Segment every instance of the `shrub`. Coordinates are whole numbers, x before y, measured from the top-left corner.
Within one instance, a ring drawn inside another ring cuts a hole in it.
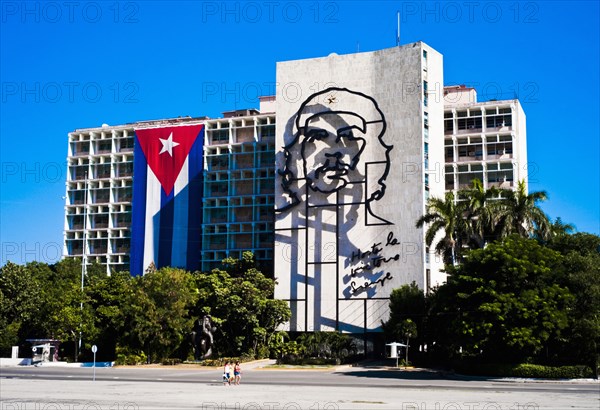
[[[310,358],[297,358],[288,356],[284,356],[283,358],[278,360],[277,364],[302,365],[340,365],[340,359],[330,358],[318,358],[314,357]]]
[[[202,361],[198,362],[194,362],[202,366],[217,367],[221,367],[225,365],[225,362],[229,361],[230,363],[234,363],[238,361],[242,363],[254,360],[253,356],[243,355],[239,357],[226,357],[210,359],[206,359]]]
[[[129,348],[117,346],[116,351],[116,356],[115,365],[136,365],[143,364],[147,362],[147,355],[142,351],[131,351]]]
[[[516,365],[506,364],[479,364],[462,362],[455,365],[455,370],[460,373],[472,375],[499,377],[547,378],[548,379],[562,379],[593,378],[593,373],[592,369],[586,366],[562,366],[558,367],[530,364],[520,364]]]
[[[163,359],[161,362],[162,365],[175,365],[180,364],[182,363],[181,359],[177,358],[166,358],[168,359]]]

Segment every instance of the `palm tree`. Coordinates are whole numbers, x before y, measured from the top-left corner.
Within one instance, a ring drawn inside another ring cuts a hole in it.
[[[544,243],[548,240],[554,238],[563,236],[571,234],[575,231],[575,225],[568,223],[564,223],[560,217],[557,217],[553,223],[550,220],[547,232],[541,232],[537,228],[534,233],[534,237],[540,242]]]
[[[459,260],[463,242],[466,234],[466,225],[463,216],[463,208],[461,204],[456,202],[453,192],[447,192],[444,199],[437,198],[433,197],[429,199],[426,213],[416,223],[416,227],[420,228],[427,224],[428,226],[425,236],[425,241],[427,246],[431,246],[434,240],[439,234],[443,232],[443,237],[439,239],[435,247],[435,252],[443,255],[445,263],[455,265]]]
[[[554,222],[550,222],[550,232],[552,236],[559,236],[571,234],[576,230],[575,225],[568,223],[563,223],[561,217],[557,217]]]
[[[501,215],[499,223],[503,236],[515,233],[525,237],[531,237],[536,231],[542,238],[546,238],[549,234],[550,224],[546,215],[538,206],[538,203],[547,199],[547,195],[545,191],[536,191],[528,194],[525,183],[522,179],[518,184],[516,191],[507,190],[503,197],[501,208]]]
[[[470,188],[459,191],[458,196],[464,203],[465,208],[464,215],[469,237],[468,244],[471,248],[483,248],[489,242],[498,239],[500,235],[497,222],[498,216],[498,210],[501,204],[500,197],[502,191],[495,187],[484,189],[483,184],[480,179],[474,179]]]

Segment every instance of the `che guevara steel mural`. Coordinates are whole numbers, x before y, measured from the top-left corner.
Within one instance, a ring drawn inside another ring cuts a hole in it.
[[[280,242],[299,240],[298,247],[288,249],[287,261],[292,272],[290,300],[304,301],[305,316],[309,315],[309,299],[317,299],[314,316],[328,317],[332,320],[324,325],[337,329],[340,318],[340,299],[376,298],[379,290],[393,279],[392,269],[386,269],[400,258],[399,242],[393,230],[394,222],[376,214],[373,204],[382,199],[386,192],[390,167],[390,152],[395,148],[385,140],[387,125],[385,116],[374,98],[361,92],[339,87],[331,87],[309,96],[285,125],[284,144],[279,161],[277,180],[283,198],[276,206],[276,236],[283,238]],[[359,243],[347,234],[352,231],[360,233],[360,228],[378,226],[378,231],[387,230],[381,240]],[[336,306],[324,307],[323,302],[331,292]]]

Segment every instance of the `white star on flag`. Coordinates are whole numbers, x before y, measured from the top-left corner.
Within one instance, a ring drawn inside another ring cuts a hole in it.
[[[172,131],[168,139],[163,139],[159,138],[160,141],[163,145],[159,155],[165,153],[163,152],[168,152],[171,157],[173,156],[172,152],[173,148],[181,144],[178,143],[173,141],[173,135]]]

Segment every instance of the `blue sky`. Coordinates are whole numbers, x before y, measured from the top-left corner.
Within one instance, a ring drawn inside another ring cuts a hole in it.
[[[0,158],[1,172],[0,199],[1,265],[8,259],[21,264],[33,260],[53,262],[60,258],[62,247],[67,144],[67,132],[80,128],[186,115],[219,117],[221,112],[237,108],[258,107],[257,95],[274,95],[275,64],[280,61],[375,50],[395,46],[396,12],[401,11],[401,44],[422,40],[443,54],[445,84],[469,84],[478,90],[480,99],[513,98],[516,92],[527,115],[528,160],[530,168],[530,190],[546,190],[550,198],[542,207],[551,217],[575,224],[578,230],[600,234],[599,55],[599,2],[522,1],[500,2],[392,2],[331,1],[317,2],[216,2],[109,1],[39,2],[1,1],[0,52]]]

